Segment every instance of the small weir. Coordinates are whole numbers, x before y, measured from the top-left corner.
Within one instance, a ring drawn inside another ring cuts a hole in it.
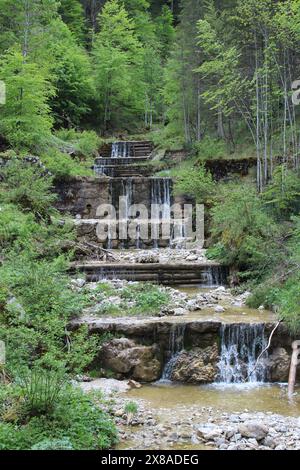
[[[78,270],[85,273],[88,282],[97,282],[104,279],[111,280],[115,279],[157,283],[164,285],[173,285],[192,284],[196,285],[200,288],[212,288],[227,284],[228,270],[225,266],[204,264],[202,265],[157,264],[107,264],[87,263],[81,264],[77,263],[74,267]]]
[[[258,363],[257,360],[262,351],[266,348],[267,342],[265,336],[265,324],[229,324],[223,323],[220,328],[220,338],[221,342],[220,351],[220,357],[218,365],[219,372],[217,382],[223,384],[263,383],[267,381],[268,377],[268,373],[266,365],[267,353],[262,356]],[[169,344],[167,352],[167,361],[164,367],[161,381],[172,381],[172,373],[177,361],[179,353],[183,351],[185,347],[185,334],[187,325],[185,323],[172,325],[169,336]]]

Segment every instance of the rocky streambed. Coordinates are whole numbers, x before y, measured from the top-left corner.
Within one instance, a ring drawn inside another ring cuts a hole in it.
[[[286,385],[253,384],[231,386],[225,385],[193,386],[159,383],[142,387],[134,382],[101,379],[81,386],[86,391],[101,389],[109,399],[109,407],[118,425],[120,442],[117,449],[189,450],[300,450],[300,406],[299,389],[293,401],[287,401]],[[136,411],[130,418],[126,410],[131,403],[136,403]]]

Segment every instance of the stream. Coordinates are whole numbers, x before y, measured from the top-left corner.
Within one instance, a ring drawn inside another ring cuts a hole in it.
[[[125,397],[139,404],[143,411],[144,416],[148,413],[157,420],[157,426],[148,426],[147,421],[142,425],[127,427],[123,428],[126,437],[117,448],[121,450],[129,449],[192,450],[214,450],[215,446],[211,443],[203,443],[197,440],[194,427],[208,423],[221,423],[229,419],[233,413],[242,414],[262,412],[266,415],[271,417],[278,414],[284,417],[300,417],[300,388],[297,389],[297,393],[293,401],[287,401],[287,395],[286,384],[235,384],[231,385],[219,384],[197,386],[158,382],[158,383],[129,391]],[[275,416],[275,422],[279,421]],[[260,419],[264,419],[261,415]]]

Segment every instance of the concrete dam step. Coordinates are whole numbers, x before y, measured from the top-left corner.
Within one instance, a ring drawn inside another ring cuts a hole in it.
[[[165,285],[188,284],[196,284],[202,287],[216,287],[228,284],[228,279],[229,271],[227,267],[216,264],[204,264],[184,265],[178,264],[174,265],[170,264],[114,264],[92,263],[75,263],[71,268],[86,273],[86,278],[88,282],[96,282],[104,279],[111,280],[116,279],[134,281],[146,281]]]

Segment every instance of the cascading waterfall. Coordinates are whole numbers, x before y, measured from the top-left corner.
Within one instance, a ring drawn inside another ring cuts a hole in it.
[[[94,166],[94,170],[97,176],[98,175],[103,175],[111,177],[115,176],[114,175],[114,169],[101,164],[98,164]]]
[[[129,210],[131,206],[133,203],[133,180],[129,178],[127,179],[122,179],[122,192],[121,196],[125,198],[124,201],[126,198],[125,211],[125,218],[128,223],[129,217]]]
[[[219,373],[219,382],[228,384],[233,383],[254,383],[267,381],[267,371],[263,361],[267,356],[266,352],[260,362],[256,365],[257,359],[266,346],[267,342],[265,336],[265,324],[223,324],[221,328],[221,357],[218,365]]]
[[[161,222],[171,223],[171,207],[172,203],[171,190],[171,186],[172,180],[169,178],[153,178],[151,184],[151,201],[152,211],[151,215],[152,219],[152,223],[155,227],[154,247],[157,248],[158,246],[159,233],[159,229]]]
[[[229,269],[224,266],[207,266],[207,268],[203,272],[202,277],[202,281],[203,285],[207,288],[212,288],[226,285],[228,276],[229,274],[228,270]]]
[[[184,341],[186,326],[185,324],[175,324],[171,326],[169,340],[169,359],[165,366],[162,376],[162,380],[170,380],[174,366],[176,362],[178,355],[184,348]]]
[[[131,147],[130,142],[113,142],[112,145],[111,158],[115,159],[116,158],[130,158],[131,154]]]

